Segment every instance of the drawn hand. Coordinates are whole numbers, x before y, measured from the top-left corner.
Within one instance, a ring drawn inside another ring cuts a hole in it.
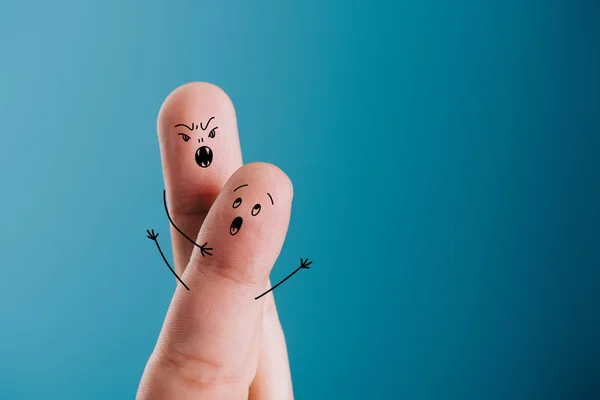
[[[206,254],[210,256],[212,256],[212,253],[208,252],[214,249],[213,248],[207,247],[208,242],[207,242],[200,246],[199,246],[201,253],[202,257],[206,256],[204,255]]]
[[[150,230],[147,230],[148,235],[147,237],[152,240],[155,241],[156,241],[159,234],[157,232],[155,235],[153,228],[150,232]]]
[[[301,263],[300,268],[306,269],[310,269],[309,266],[310,265],[312,264],[312,261],[308,262],[308,258],[305,260],[302,259],[302,258],[300,259]]]
[[[291,213],[292,185],[287,176],[277,167],[263,163],[251,163],[243,166],[234,110],[229,99],[220,89],[205,83],[193,83],[176,89],[165,101],[159,113],[158,132],[166,191],[165,199],[157,192],[156,202],[164,200],[173,221],[171,225],[173,267],[182,282],[178,282],[154,351],[148,361],[139,386],[137,399],[211,399],[292,400],[293,393],[285,340],[272,293],[255,300],[255,296],[271,288],[269,275],[283,246]],[[298,265],[282,265],[277,276],[285,275]],[[147,238],[156,241],[157,234],[150,230]],[[163,268],[161,259],[152,268]],[[310,261],[302,260],[303,268],[308,268]],[[172,275],[164,271],[165,281]]]
[[[304,261],[301,257],[300,262],[301,260],[301,265],[295,270],[285,278],[271,288],[255,298],[255,300],[257,300],[266,295],[270,292],[275,289],[286,281],[299,271],[301,269],[310,269],[309,266],[313,262],[308,262],[308,258]]]

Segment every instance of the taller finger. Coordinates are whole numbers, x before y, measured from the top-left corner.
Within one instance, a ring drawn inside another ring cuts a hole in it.
[[[175,226],[171,225],[172,245],[176,271],[180,277],[188,262],[194,246],[193,242],[210,208],[224,185],[235,170],[242,166],[242,158],[237,127],[237,120],[232,102],[225,92],[215,85],[203,82],[193,82],[178,87],[165,99],[159,112],[157,126],[168,210],[171,219]]]

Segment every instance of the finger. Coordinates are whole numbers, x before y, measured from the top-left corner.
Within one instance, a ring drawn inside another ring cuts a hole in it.
[[[202,82],[194,82],[178,87],[166,98],[159,112],[157,127],[166,192],[166,200],[171,218],[181,232],[190,238],[190,241],[171,224],[171,232],[175,269],[180,277],[188,261],[194,245],[192,242],[196,237],[208,211],[227,180],[242,164],[242,160],[234,108],[230,99],[221,89],[214,85]]]
[[[293,390],[286,344],[284,334],[278,316],[274,299],[273,294],[269,293],[265,297],[263,312],[261,339],[261,347],[259,355],[259,363],[257,373],[250,389],[249,400],[293,400]]]
[[[286,175],[278,167],[262,163],[252,163],[239,168],[228,181],[209,212],[197,238],[200,243],[206,242],[214,249],[212,257],[203,257],[199,249],[195,248],[183,276],[191,291],[177,287],[155,350],[149,361],[140,386],[140,398],[193,398],[228,399],[247,398],[250,385],[256,374],[259,354],[264,297],[258,300],[253,299],[268,288],[268,276],[283,244],[290,217],[292,194],[292,186]]]

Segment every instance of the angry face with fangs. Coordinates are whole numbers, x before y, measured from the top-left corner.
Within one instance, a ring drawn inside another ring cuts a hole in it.
[[[199,146],[195,152],[195,160],[198,166],[202,168],[207,168],[213,163],[213,150],[208,146],[203,143],[206,135],[208,145],[208,139],[214,139],[216,135],[217,126],[215,126],[209,130],[209,126],[216,117],[211,117],[204,126],[201,121],[199,125],[193,122],[189,125],[181,123],[174,126],[178,131],[177,135],[181,137],[184,142],[188,142],[191,140],[196,139]],[[204,135],[204,134],[208,129],[208,134]],[[214,126],[217,123],[213,123]]]

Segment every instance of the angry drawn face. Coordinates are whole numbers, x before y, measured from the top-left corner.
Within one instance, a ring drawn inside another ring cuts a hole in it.
[[[240,194],[236,197],[232,204],[232,209],[239,209],[240,212],[243,212],[243,210],[250,211],[250,217],[256,217],[261,212],[262,208],[261,203],[256,203],[252,205],[253,201],[249,201],[251,206],[244,206],[244,201]],[[230,235],[235,236],[241,229],[244,221],[242,215],[235,217],[231,223],[230,228]],[[234,189],[234,192],[239,191],[238,190],[248,186],[248,184],[244,184]],[[266,193],[271,204],[271,205],[275,205],[272,197],[269,193]]]
[[[208,130],[210,124],[216,117],[211,117],[204,126],[201,121],[199,125],[193,122],[189,125],[180,123],[174,126],[178,131],[177,135],[181,137],[185,143],[195,138],[200,145],[195,152],[195,160],[198,166],[202,168],[207,168],[212,164],[214,155],[213,156],[213,151],[209,146],[204,144],[205,136],[208,144],[208,139],[214,139],[216,135],[217,126],[215,126],[209,130],[207,136],[203,133]]]

